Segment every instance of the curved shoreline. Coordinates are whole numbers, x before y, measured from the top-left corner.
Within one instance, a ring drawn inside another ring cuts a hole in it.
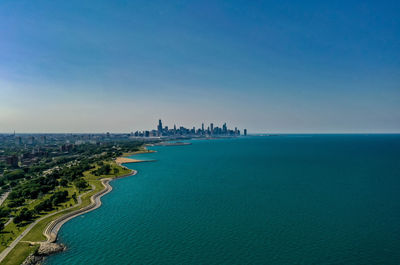
[[[48,243],[53,243],[57,241],[58,233],[63,224],[76,217],[94,210],[98,208],[102,205],[101,197],[107,194],[112,191],[112,186],[108,183],[111,181],[117,179],[135,175],[137,174],[137,170],[132,170],[131,174],[128,174],[114,178],[107,178],[101,179],[101,182],[105,188],[95,194],[91,196],[90,201],[91,199],[91,204],[82,208],[72,212],[64,215],[53,221],[47,226],[43,233],[46,237]]]

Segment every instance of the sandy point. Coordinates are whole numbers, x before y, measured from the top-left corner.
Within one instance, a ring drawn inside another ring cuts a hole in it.
[[[143,162],[143,160],[134,159],[123,157],[117,157],[119,158],[115,158],[117,159],[115,160],[117,164],[121,164],[120,165],[124,163],[134,163]]]

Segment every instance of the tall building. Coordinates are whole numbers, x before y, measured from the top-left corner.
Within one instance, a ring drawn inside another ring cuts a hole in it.
[[[212,135],[214,132],[214,126],[212,122],[210,125],[210,131]]]
[[[157,130],[159,134],[160,135],[161,135],[163,130],[162,123],[161,119],[159,119],[159,122]]]
[[[32,136],[31,135],[28,139],[28,144],[32,144],[32,146],[35,142],[35,138]]]
[[[46,144],[47,140],[45,135],[44,135],[40,137],[40,141],[42,144]]]
[[[23,144],[22,143],[22,138],[19,136],[15,138],[15,143],[19,145]]]
[[[223,130],[223,134],[227,134],[227,126],[225,122],[223,125],[223,129],[221,130]]]
[[[204,130],[204,123],[202,123],[202,130],[201,128],[202,133],[203,135],[205,131]]]
[[[243,132],[244,136],[247,136],[247,129],[244,129]]]

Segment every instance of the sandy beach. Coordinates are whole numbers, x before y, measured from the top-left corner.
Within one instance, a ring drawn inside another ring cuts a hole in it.
[[[135,159],[124,157],[119,157],[115,159],[116,163],[120,165],[124,163],[132,163],[145,162],[142,160]]]

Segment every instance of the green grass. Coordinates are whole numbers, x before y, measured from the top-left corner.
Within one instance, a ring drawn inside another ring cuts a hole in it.
[[[153,150],[149,150],[144,147],[140,149],[140,150],[132,152],[126,152],[121,155],[124,157],[126,157],[131,156],[136,154],[151,153],[156,152]]]
[[[4,250],[7,246],[9,244],[20,234],[28,227],[30,223],[25,223],[22,225],[18,226],[11,221],[4,229],[0,235],[0,252]],[[57,208],[47,212],[43,212],[40,214],[35,216],[35,220],[40,218],[51,213],[56,212],[64,208],[68,208],[70,205],[74,205],[75,203],[71,197],[69,200],[63,203],[59,204]],[[53,194],[47,194],[40,199],[37,199],[28,204],[27,204],[20,208],[26,207],[31,210],[37,205],[44,200],[49,198]],[[70,197],[74,192],[78,193],[77,189],[73,186],[69,186],[71,187],[66,187],[58,188],[54,191],[62,191],[67,190]]]
[[[19,265],[32,253],[34,253],[39,247],[39,245],[30,246],[28,243],[19,243],[18,245],[22,244],[22,247],[17,248],[17,247],[12,250],[9,254],[3,261],[2,264],[6,264]]]
[[[90,185],[94,185],[95,189],[87,193],[82,196],[82,204],[49,217],[44,219],[34,226],[31,230],[21,241],[43,241],[47,239],[43,234],[44,230],[50,222],[65,214],[76,210],[86,206],[91,203],[90,197],[105,188],[101,182],[100,179],[107,177],[116,177],[128,174],[131,172],[130,170],[125,168],[118,165],[114,162],[104,162],[111,164],[112,173],[114,168],[118,168],[119,172],[116,176],[112,175],[95,176],[91,171],[84,172],[84,179],[87,180]],[[26,258],[29,254],[34,252],[36,248],[31,246],[24,242],[19,242],[3,261],[2,264],[13,265],[17,265],[22,263]],[[26,225],[22,230],[18,231],[14,238],[16,238],[22,231],[26,229]],[[68,205],[69,201],[63,204]],[[11,222],[9,225],[16,225]],[[82,191],[81,194],[86,192],[88,191]],[[51,211],[53,212],[57,210]],[[48,214],[52,212],[48,212]],[[11,243],[12,241],[8,242]]]

